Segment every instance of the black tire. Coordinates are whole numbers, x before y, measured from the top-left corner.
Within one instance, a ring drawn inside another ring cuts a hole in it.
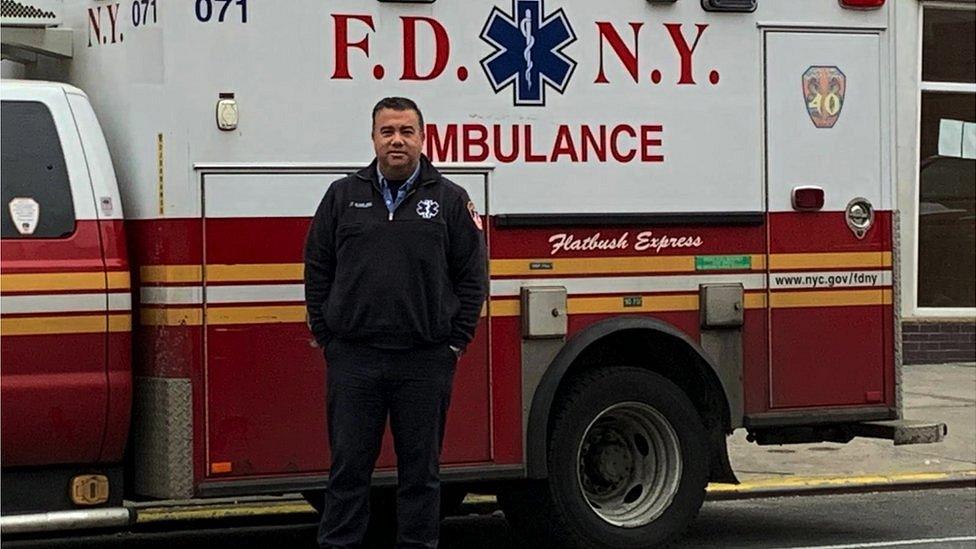
[[[519,483],[500,493],[499,501],[515,531],[528,542],[539,546],[585,548],[645,548],[666,544],[682,533],[696,516],[703,502],[709,471],[707,437],[700,416],[682,390],[665,378],[648,370],[632,367],[610,367],[588,372],[576,378],[555,404],[548,446],[549,479]],[[658,422],[663,420],[661,441],[672,441],[670,454],[634,440],[640,436],[613,434],[613,414],[618,413],[626,419],[630,410],[645,411]],[[614,500],[603,508],[591,494],[604,485],[593,483],[589,471],[612,472],[626,495],[617,501],[622,519],[613,514]],[[608,461],[596,460],[601,466],[592,466],[591,454],[608,455],[596,451],[594,439],[617,455]],[[658,464],[668,454],[670,465],[652,467],[661,474],[648,474],[648,463]],[[639,463],[644,475],[628,476],[627,461],[632,465]],[[619,459],[619,447],[630,445],[627,459]],[[658,483],[666,483],[665,496],[655,496]],[[643,484],[647,484],[646,496],[642,497]],[[607,469],[601,465],[613,461],[613,465]],[[644,500],[651,506],[642,512]],[[636,492],[636,497],[628,504],[627,499]],[[599,416],[606,423],[594,423]],[[628,512],[635,513],[634,518],[626,518]],[[583,439],[589,430],[592,438]]]

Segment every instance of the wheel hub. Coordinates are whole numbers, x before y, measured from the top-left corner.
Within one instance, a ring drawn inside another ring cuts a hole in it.
[[[624,527],[639,527],[654,520],[667,509],[677,492],[682,468],[680,446],[676,433],[665,417],[649,405],[638,402],[623,402],[609,407],[599,414],[585,431],[578,452],[578,478],[580,487],[587,504],[600,518],[613,525]]]

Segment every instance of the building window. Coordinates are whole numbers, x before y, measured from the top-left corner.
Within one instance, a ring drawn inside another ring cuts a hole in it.
[[[976,10],[972,6],[948,7],[924,6],[922,17],[922,66],[920,138],[917,305],[921,307],[946,308],[976,308]]]

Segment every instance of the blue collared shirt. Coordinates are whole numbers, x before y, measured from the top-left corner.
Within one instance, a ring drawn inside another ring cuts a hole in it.
[[[378,164],[376,169],[381,190],[385,204],[391,216],[402,203],[419,176],[420,166],[419,162],[411,175],[400,187],[395,198],[393,196],[386,179],[380,170]]]

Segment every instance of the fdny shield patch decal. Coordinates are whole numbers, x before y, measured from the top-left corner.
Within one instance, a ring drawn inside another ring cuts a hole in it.
[[[816,128],[832,128],[839,118],[843,107],[846,91],[846,76],[837,66],[811,66],[804,73],[802,77],[803,92],[808,113]]]
[[[436,216],[439,212],[439,204],[435,201],[431,199],[420,200],[417,206],[417,214],[424,219],[430,219]]]
[[[8,204],[9,212],[14,225],[21,235],[30,235],[34,233],[38,225],[40,213],[40,204],[32,198],[26,197],[15,197]]]
[[[483,226],[482,222],[481,217],[477,211],[473,202],[468,200],[467,208],[474,224],[478,230],[483,231]]]

